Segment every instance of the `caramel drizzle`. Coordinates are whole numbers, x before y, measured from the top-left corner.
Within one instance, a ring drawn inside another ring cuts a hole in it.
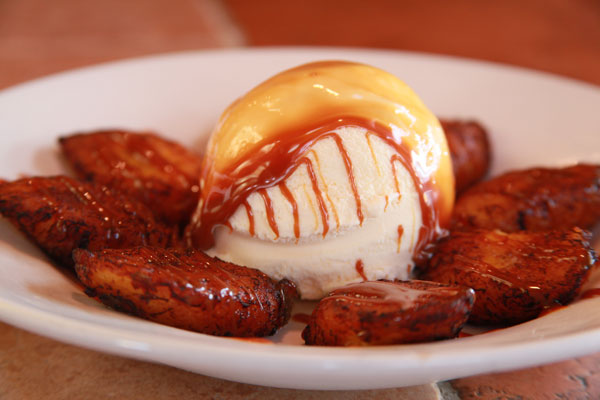
[[[336,133],[332,132],[331,134],[326,136],[331,136],[335,141],[337,145],[343,160],[356,203],[357,216],[359,220],[360,225],[362,226],[364,220],[364,216],[362,210],[362,206],[361,201],[356,184],[351,160],[343,144],[341,137]]]
[[[315,231],[318,227],[319,223],[319,218],[316,211],[314,202],[313,202],[312,198],[308,192],[306,185],[302,184],[302,188],[308,204],[312,213],[314,219]]]
[[[279,238],[279,231],[277,223],[275,218],[274,211],[271,199],[265,189],[259,189],[258,192],[263,199],[265,206],[268,222],[270,227],[275,235],[275,240]]]
[[[322,219],[323,227],[323,237],[325,237],[329,229],[328,218],[328,213],[327,208],[320,189],[318,185],[318,181],[313,167],[312,161],[306,157],[302,157],[298,163],[299,165],[303,163],[306,165],[308,174],[310,178],[313,190],[317,199],[318,204]]]
[[[323,183],[325,194],[328,200],[334,215],[334,217],[336,221],[336,230],[339,230],[340,225],[339,216],[336,209],[335,205],[331,199],[329,195],[328,187],[326,181],[323,176],[321,171],[322,171],[320,164],[319,158],[317,154],[314,150],[311,150],[312,155],[314,156],[322,183]]]
[[[411,286],[400,282],[378,281],[366,281],[368,282],[353,283],[332,291],[328,296],[321,300],[322,303],[327,302],[341,302],[374,304],[378,304],[383,306],[396,305],[401,309],[429,302],[433,299],[440,297],[455,297],[458,293],[455,289],[448,287],[438,287],[427,285],[419,287]]]
[[[403,235],[404,231],[403,225],[399,225],[397,230],[398,234],[397,245],[397,252],[400,252],[402,240]]]
[[[414,247],[414,254],[418,262],[423,261],[428,258],[425,247],[430,243],[435,233],[435,229],[430,226],[433,221],[434,216],[430,208],[427,203],[426,194],[423,190],[421,183],[421,189],[412,175],[415,182],[416,187],[420,194],[419,198],[421,207],[423,224],[419,230],[417,241]],[[395,187],[398,194],[398,201],[402,197],[398,181],[396,165],[396,161],[405,165],[405,160],[398,154],[394,154],[390,159],[394,180]],[[398,252],[400,247],[400,242],[398,245]]]
[[[317,123],[312,127],[302,126],[280,133],[274,138],[268,138],[257,144],[254,150],[248,153],[223,171],[213,171],[207,167],[203,168],[203,201],[197,210],[191,224],[186,233],[189,243],[202,249],[209,249],[214,243],[213,230],[216,225],[224,223],[247,198],[252,192],[277,185],[291,175],[302,163],[306,164],[321,210],[324,227],[324,237],[328,230],[327,211],[310,160],[305,157],[306,153],[315,142],[328,136],[332,136],[336,142],[343,158],[357,204],[357,215],[360,221],[364,219],[360,200],[354,179],[351,162],[338,134],[333,131],[342,126],[358,126],[370,131],[396,150],[397,154],[394,158],[401,162],[410,173],[419,194],[423,220],[423,226],[419,233],[419,239],[413,251],[414,256],[419,255],[428,242],[437,235],[439,227],[436,223],[438,214],[442,226],[446,224],[450,214],[439,215],[442,193],[435,187],[435,183],[412,156],[410,148],[404,145],[401,140],[394,135],[390,128],[376,121],[358,117],[341,116]]]
[[[299,218],[298,205],[293,195],[285,183],[285,181],[282,181],[279,186],[282,194],[290,204],[292,208],[292,212],[294,220],[294,234],[296,239],[299,239],[300,234],[299,225]]]
[[[401,197],[401,193],[398,181],[397,172],[395,163],[397,162],[395,161],[401,161],[400,157],[396,154],[391,157],[390,161],[393,174],[395,188],[398,195],[398,199],[399,201]]]
[[[375,154],[374,152],[370,138],[370,136],[373,134],[370,132],[371,131],[367,132],[366,137],[372,158],[377,170],[378,176],[382,176],[381,170]]]
[[[244,200],[243,203],[244,207],[245,207],[249,222],[249,233],[251,236],[255,236],[255,224],[253,212],[251,207],[247,200]]]
[[[364,271],[364,264],[362,260],[360,259],[356,261],[355,268],[358,274],[360,275],[364,282],[368,280]]]

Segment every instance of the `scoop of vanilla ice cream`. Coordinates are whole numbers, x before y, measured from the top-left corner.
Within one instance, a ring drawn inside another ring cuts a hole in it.
[[[232,104],[222,115],[209,141],[203,164],[200,201],[186,232],[188,243],[224,260],[259,269],[276,279],[287,278],[296,284],[302,298],[317,299],[345,284],[362,280],[389,279],[410,279],[414,259],[443,232],[443,224],[449,220],[454,200],[454,179],[447,145],[440,123],[409,87],[393,75],[368,65],[337,61],[306,64],[283,72],[262,83]]]
[[[309,164],[300,165],[284,182],[297,203],[299,238],[294,233],[295,220],[292,203],[282,194],[280,185],[266,189],[266,195],[270,200],[278,236],[270,223],[264,196],[256,192],[247,197],[250,212],[241,205],[229,220],[231,228],[221,225],[215,231],[215,245],[208,254],[242,265],[254,266],[276,279],[288,278],[295,282],[302,297],[306,299],[318,299],[342,285],[363,280],[392,279],[409,279],[412,265],[412,255],[422,221],[419,199],[412,177],[399,161],[390,162],[396,150],[364,128],[348,126],[335,129],[351,162],[364,216],[362,226],[357,213],[357,205],[342,155],[333,138],[327,137],[316,142],[307,152],[326,210],[328,230],[325,240],[323,234],[325,227],[319,206],[319,202],[308,171]],[[252,223],[254,235],[250,235]]]

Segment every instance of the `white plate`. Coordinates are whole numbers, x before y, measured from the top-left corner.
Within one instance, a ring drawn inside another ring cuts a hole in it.
[[[218,115],[232,100],[274,73],[297,64],[320,59],[344,59],[368,63],[395,73],[411,85],[437,115],[452,117],[476,117],[491,129],[494,154],[493,173],[522,166],[563,164],[577,160],[600,161],[600,91],[597,87],[536,72],[459,59],[397,52],[339,49],[254,49],[182,53],[108,64],[52,76],[0,92],[0,176],[13,179],[22,174],[52,174],[64,171],[58,157],[56,137],[64,133],[109,127],[156,130],[189,146],[200,148]],[[44,256],[5,222],[0,225],[0,318],[6,322],[59,340],[102,351],[171,365],[203,374],[248,383],[280,387],[312,389],[358,389],[392,387],[417,384],[475,374],[529,366],[600,351],[600,298],[582,301],[531,322],[484,335],[427,344],[390,346],[371,348],[328,348],[300,346],[300,323],[293,322],[272,339],[274,343],[260,343],[202,335],[155,324],[107,310],[83,294],[76,284],[48,263]]]

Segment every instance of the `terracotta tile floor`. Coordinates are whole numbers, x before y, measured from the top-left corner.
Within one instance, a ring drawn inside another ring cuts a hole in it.
[[[0,0],[0,88],[62,70],[116,59],[170,51],[248,45],[331,45],[391,48],[449,54],[489,60],[544,70],[600,84],[600,3],[596,0],[508,0],[500,1],[454,0],[410,1],[308,0],[302,1],[248,0],[127,0]],[[428,385],[414,388],[351,392],[323,392],[283,390],[233,383],[205,377],[170,368],[102,354],[55,342],[0,323],[0,399],[46,398],[51,399],[89,398],[272,398],[428,399],[436,397],[436,388]],[[463,399],[600,399],[600,354],[527,370],[460,379],[445,386]]]

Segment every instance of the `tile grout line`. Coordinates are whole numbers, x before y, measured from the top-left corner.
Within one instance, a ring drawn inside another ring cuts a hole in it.
[[[194,3],[197,9],[207,24],[216,35],[220,46],[227,47],[241,47],[247,45],[246,37],[238,25],[233,19],[221,1],[217,0],[195,0]]]

